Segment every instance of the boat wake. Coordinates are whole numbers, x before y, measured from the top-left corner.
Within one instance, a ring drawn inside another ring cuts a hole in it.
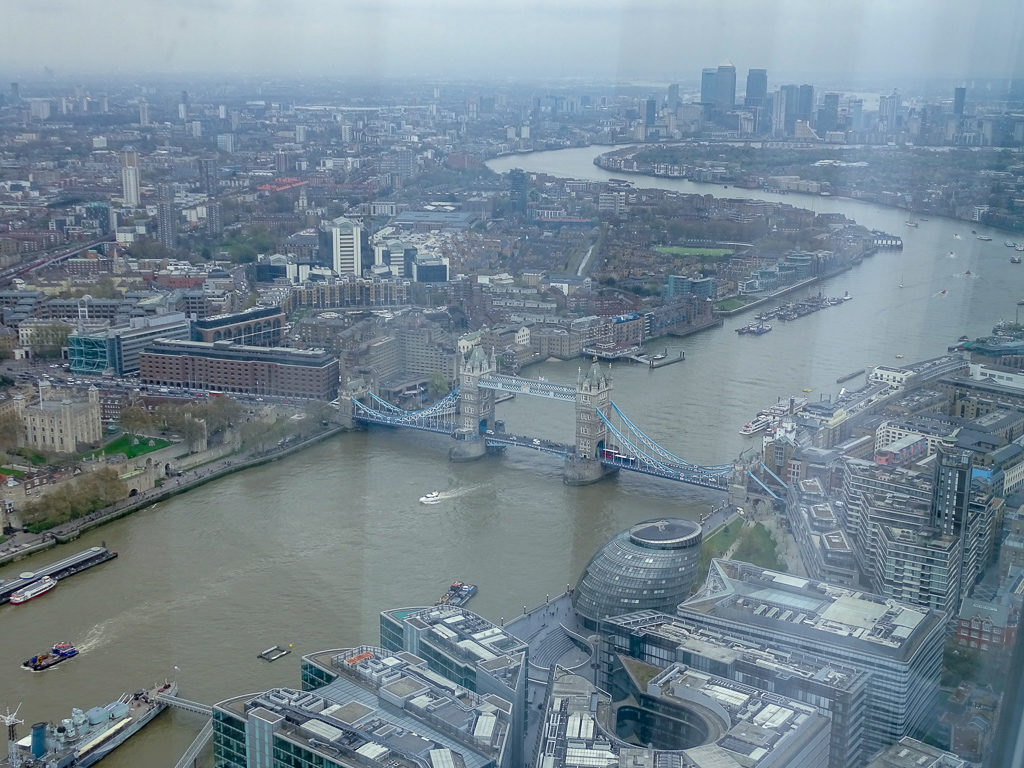
[[[95,624],[86,634],[84,639],[76,645],[80,653],[84,653],[100,647],[108,642],[107,631],[118,617],[113,617]]]

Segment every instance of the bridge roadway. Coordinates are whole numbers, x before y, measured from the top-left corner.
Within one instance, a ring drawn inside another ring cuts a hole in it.
[[[574,453],[574,446],[536,438],[525,435],[516,435],[504,433],[485,434],[485,441],[488,446],[509,446],[527,448],[558,457],[563,459]]]
[[[722,491],[728,490],[729,480],[729,474],[722,473],[714,474],[706,472],[679,470],[667,465],[660,465],[646,462],[633,457],[624,456],[620,458],[610,457],[602,457],[600,461],[602,465],[630,471]]]
[[[28,264],[20,263],[10,267],[0,272],[0,283],[7,283],[17,276],[43,268],[58,263],[71,257],[76,254],[94,247],[102,243],[112,241],[114,237],[108,236],[75,245],[56,254],[43,256]]]

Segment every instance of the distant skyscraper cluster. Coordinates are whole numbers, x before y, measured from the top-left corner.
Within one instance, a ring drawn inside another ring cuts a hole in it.
[[[808,141],[886,143],[902,133],[916,143],[933,145],[950,144],[992,144],[995,127],[991,120],[983,120],[974,125],[968,118],[966,86],[954,88],[952,103],[907,105],[899,92],[894,90],[880,97],[877,112],[865,112],[863,99],[834,92],[817,93],[814,84],[781,84],[770,90],[767,69],[749,68],[742,100],[736,100],[736,67],[728,61],[716,67],[701,69],[698,103],[702,110],[698,124],[685,120],[679,110],[688,106],[680,98],[678,85],[670,85],[666,105],[673,114],[670,118],[652,121],[649,108],[641,107],[645,138],[663,138],[662,127],[688,123],[690,133],[702,130],[733,132],[738,135],[754,135]]]

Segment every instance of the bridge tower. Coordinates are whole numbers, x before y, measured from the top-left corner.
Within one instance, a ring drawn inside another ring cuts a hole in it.
[[[451,447],[448,458],[453,461],[470,461],[481,457],[487,453],[483,434],[494,426],[495,404],[494,390],[479,388],[479,379],[497,370],[493,351],[489,358],[480,346],[476,346],[460,367],[459,413],[455,435],[456,444]]]
[[[598,414],[598,410],[605,414],[610,411],[612,380],[610,372],[606,374],[595,360],[586,376],[580,371],[577,381],[575,407],[575,453],[567,459],[563,468],[563,479],[569,485],[581,485],[597,482],[611,471],[600,463],[600,453],[609,443],[607,426]]]
[[[372,385],[361,378],[348,380],[340,389],[338,401],[339,410],[338,417],[340,425],[348,429],[353,429],[357,425],[353,418],[354,410],[352,403],[353,398],[367,404]]]

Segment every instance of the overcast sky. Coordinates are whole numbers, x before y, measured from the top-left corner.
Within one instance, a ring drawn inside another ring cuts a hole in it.
[[[743,76],[748,67],[766,67],[772,73],[909,77],[1024,77],[1024,2],[1020,0],[580,0],[102,0],[90,3],[79,0],[0,0],[0,70],[32,74],[50,67],[58,77],[107,73],[226,73],[376,76],[476,77],[694,80],[700,68],[731,60]]]

